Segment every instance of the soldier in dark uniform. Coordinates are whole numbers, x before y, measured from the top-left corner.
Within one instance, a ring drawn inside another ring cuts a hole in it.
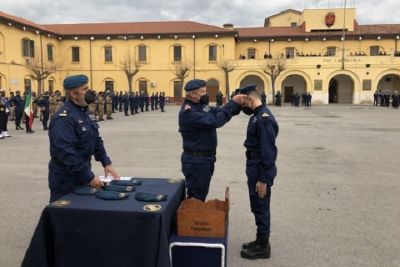
[[[223,96],[221,92],[219,90],[216,95],[216,106],[218,107],[222,106],[222,98]]]
[[[154,109],[155,103],[155,99],[154,96],[155,98],[154,92],[153,92],[150,98],[151,108],[152,112]]]
[[[136,92],[134,96],[134,106],[135,114],[138,114],[139,112],[139,101],[140,103],[139,98],[140,98],[138,94],[138,92]]]
[[[279,90],[275,96],[275,105],[277,106],[281,106],[281,99],[282,97],[280,92]]]
[[[135,97],[134,93],[130,93],[129,96],[129,100],[130,114],[132,115],[136,114],[135,113],[134,105]]]
[[[250,116],[247,131],[247,136],[244,145],[246,149],[246,167],[247,181],[250,200],[251,210],[255,217],[257,232],[256,240],[242,245],[241,257],[248,259],[265,259],[270,257],[271,250],[269,241],[270,229],[270,206],[271,190],[277,171],[276,164],[277,154],[276,139],[279,129],[278,125],[274,117],[270,111],[261,101],[261,97],[257,91],[255,85],[251,85],[241,89],[241,93],[248,95],[248,99],[242,109],[244,113]]]
[[[139,98],[139,103],[140,111],[143,112],[144,112],[144,103],[145,105],[144,97],[144,93],[140,93]]]
[[[300,96],[296,91],[294,94],[294,105],[295,107],[299,107],[300,103]]]
[[[94,156],[95,160],[101,162],[106,176],[110,175],[118,179],[118,175],[113,168],[110,158],[108,157],[98,130],[99,126],[96,121],[95,117],[89,114],[88,110],[88,106],[94,99],[93,91],[88,89],[88,78],[84,75],[77,75],[65,78],[64,83],[64,87],[68,99],[63,107],[58,110],[52,118],[49,129],[50,149],[49,177],[50,199],[50,203],[72,192],[73,186],[87,184],[98,189],[104,185],[97,176],[91,171],[91,157]]]
[[[165,110],[164,110],[166,98],[165,97],[165,92],[161,92],[163,93],[160,93],[160,106],[161,112],[165,112]]]
[[[389,107],[390,105],[390,97],[391,95],[389,90],[387,90],[384,96],[385,107]]]
[[[154,97],[155,107],[156,111],[158,109],[159,101],[159,93],[157,92]]]
[[[148,112],[149,111],[150,99],[147,93],[144,95],[145,99],[145,111]]]
[[[21,127],[21,122],[23,114],[24,106],[24,101],[19,90],[17,91],[15,96],[11,101],[15,107],[15,120],[16,130],[21,130],[25,129]]]
[[[399,98],[399,94],[397,90],[396,89],[392,95],[392,107],[396,109],[399,108],[399,104],[400,100]]]
[[[118,100],[119,108],[119,112],[122,112],[123,100],[123,96],[122,92],[123,91],[119,92]]]
[[[379,92],[377,91],[376,90],[373,96],[374,98],[374,104],[372,105],[377,106],[378,106],[379,98]]]
[[[266,99],[267,101],[266,96],[266,95],[264,91],[262,91],[261,96],[261,100],[263,105],[266,105]]]
[[[241,95],[236,96],[222,108],[211,107],[206,104],[206,81],[196,79],[188,82],[185,86],[186,96],[179,113],[179,128],[183,141],[183,152],[181,157],[182,167],[182,171],[185,177],[188,197],[205,201],[209,189],[210,181],[214,171],[214,164],[216,160],[217,136],[216,129],[221,127],[230,120],[232,116],[239,114],[240,110],[240,105],[245,100],[245,96]]]
[[[50,111],[49,94],[49,92],[45,92],[38,102],[38,105],[41,109],[43,117],[42,122],[43,126],[43,130],[48,130],[48,123]]]
[[[312,100],[312,96],[310,92],[308,92],[306,96],[306,101],[307,99],[306,105],[307,107],[311,107]]]
[[[306,99],[307,97],[306,92],[303,92],[301,96],[301,105],[303,106],[307,106],[307,103],[306,105],[307,101]]]
[[[12,136],[8,134],[7,123],[8,125],[8,120],[10,109],[10,103],[8,99],[6,98],[4,89],[0,90],[0,139],[2,139],[7,137],[11,137]]]
[[[129,103],[129,98],[130,98],[128,93],[126,91],[122,98],[124,110],[125,116],[129,116],[129,112],[128,114],[129,109],[130,101]]]

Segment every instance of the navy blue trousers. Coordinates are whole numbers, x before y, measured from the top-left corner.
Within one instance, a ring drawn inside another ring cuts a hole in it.
[[[214,170],[215,157],[194,157],[186,154],[182,154],[181,160],[182,164],[182,171],[185,177],[187,193],[188,198],[195,198],[200,200],[205,201],[208,194],[211,178],[213,174]]]
[[[246,173],[248,180],[247,179],[251,210],[254,215],[257,228],[257,238],[264,239],[270,235],[270,206],[271,190],[271,186],[267,185],[267,194],[264,198],[260,198],[255,190],[256,190],[256,184],[259,180],[260,174],[259,160],[247,160],[246,165]]]

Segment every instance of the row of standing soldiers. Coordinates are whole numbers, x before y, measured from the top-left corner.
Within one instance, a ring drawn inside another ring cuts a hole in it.
[[[140,112],[149,111],[151,108],[151,111],[158,110],[160,107],[161,112],[165,112],[166,97],[164,92],[154,93],[150,96],[146,93],[133,92],[131,93],[125,92],[124,95],[121,91],[119,94],[115,94],[113,98],[113,109],[122,112],[123,109],[125,116],[134,115]]]
[[[381,90],[374,92],[374,106],[390,107],[390,99],[392,99],[392,107],[395,108],[399,108],[400,103],[400,99],[399,92],[396,90],[395,89],[392,95],[389,90],[386,90],[386,92],[384,92]]]
[[[104,92],[99,92],[96,97],[96,101],[89,105],[90,112],[98,116],[98,121],[104,121],[104,114],[106,114],[106,120],[112,119],[112,113],[125,111],[125,116],[133,115],[139,113],[139,109],[141,112],[148,111],[151,106],[151,111],[161,109],[161,112],[165,112],[164,108],[166,101],[165,93],[162,92],[158,93],[154,93],[150,96],[145,93],[134,92],[130,93],[126,92],[113,93],[108,91]]]

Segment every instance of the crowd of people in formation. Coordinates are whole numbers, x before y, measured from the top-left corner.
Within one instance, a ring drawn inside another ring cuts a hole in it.
[[[384,90],[379,90],[374,93],[374,106],[389,107],[390,107],[390,103],[391,104],[393,108],[399,108],[400,103],[400,99],[399,92],[396,90],[395,89],[392,95],[389,90],[383,91]]]
[[[112,113],[118,112],[124,112],[125,116],[134,115],[143,112],[160,110],[161,112],[165,112],[165,105],[169,102],[169,98],[165,96],[164,92],[153,93],[149,95],[145,93],[134,92],[130,93],[126,92],[114,92],[108,91],[96,93],[96,98],[95,102],[89,105],[89,111],[97,117],[97,121],[112,120]],[[30,119],[30,113],[26,112],[27,100],[26,93],[20,93],[22,91],[10,92],[10,96],[6,96],[4,89],[0,91],[0,140],[11,136],[8,131],[9,121],[14,122],[16,130],[25,130],[27,134],[34,133],[31,126]],[[66,100],[65,96],[62,96],[61,91],[57,90],[52,93],[44,92],[39,98],[34,91],[31,96],[32,110],[32,119],[37,118],[41,121],[44,130],[48,130],[49,120],[58,109],[63,106]]]

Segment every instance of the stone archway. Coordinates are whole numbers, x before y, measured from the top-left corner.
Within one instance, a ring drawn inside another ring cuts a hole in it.
[[[354,86],[354,81],[352,77],[346,74],[338,74],[334,76],[329,80],[329,90],[328,88],[329,94],[329,103],[350,104],[354,103],[353,102],[353,97],[355,89]]]
[[[263,79],[256,75],[246,75],[240,82],[240,87],[243,87],[251,84],[255,84],[257,86],[257,90],[261,95],[264,91],[265,94],[265,85]]]
[[[219,84],[218,80],[214,79],[210,79],[209,81],[208,79],[206,86],[207,92],[209,96],[209,102],[216,102],[216,95],[219,90]]]
[[[307,83],[304,77],[298,74],[293,74],[285,77],[281,84],[281,93],[283,97],[283,102],[291,102],[292,96],[294,93],[298,93],[300,96],[306,92],[307,90]]]
[[[387,74],[385,75],[379,79],[376,90],[384,92],[389,91],[392,95],[395,90],[400,91],[400,76],[397,74]]]

